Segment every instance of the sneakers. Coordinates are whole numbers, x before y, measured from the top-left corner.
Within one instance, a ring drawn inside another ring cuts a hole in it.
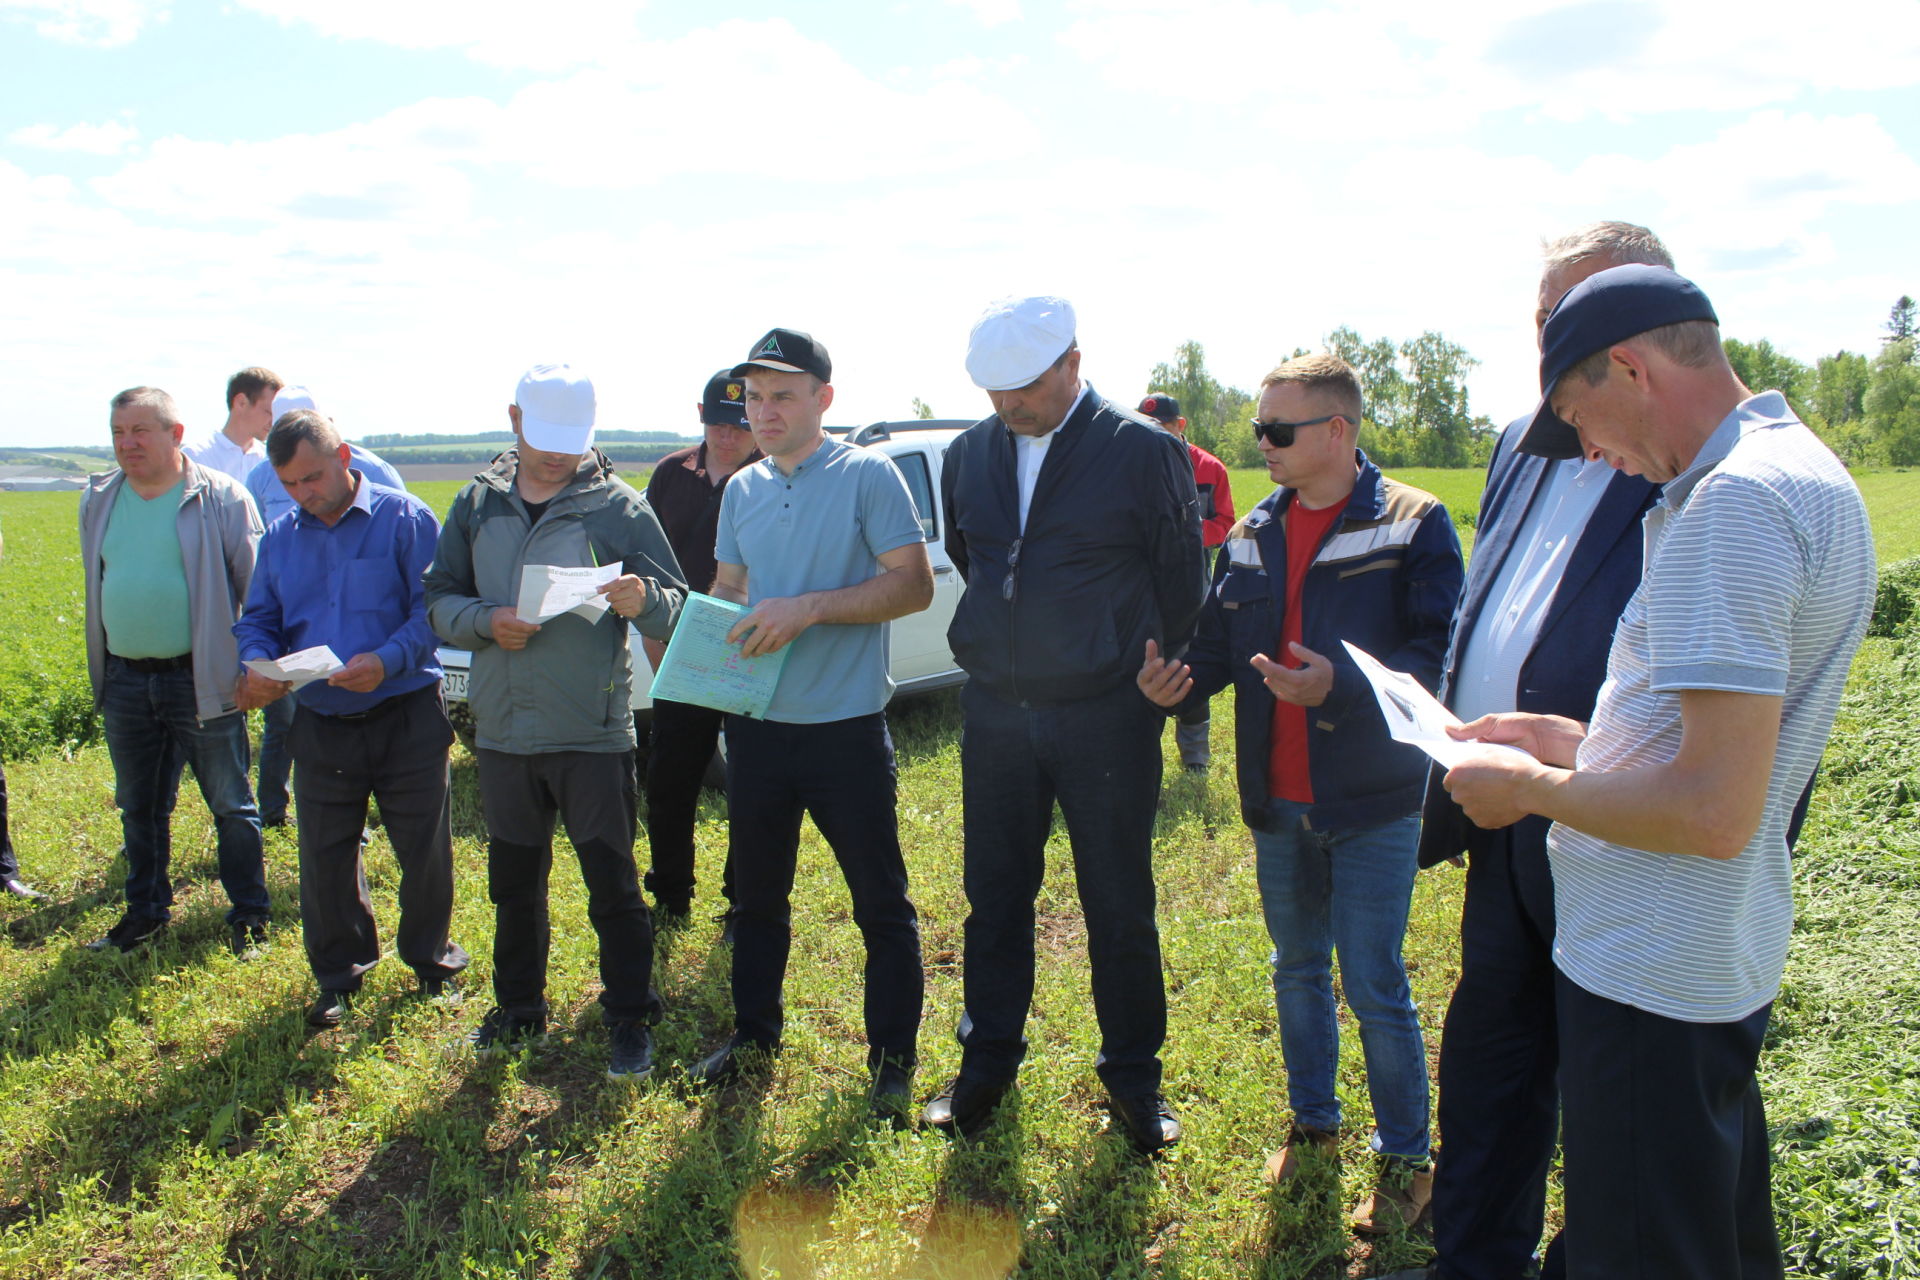
[[[139,948],[167,926],[167,920],[151,917],[137,917],[126,914],[101,938],[86,945],[86,949],[97,952],[113,949],[123,953],[129,953]]]
[[[1425,1215],[1431,1201],[1435,1167],[1431,1159],[1419,1165],[1398,1157],[1387,1156],[1382,1158],[1374,1188],[1355,1210],[1351,1219],[1354,1231],[1369,1235],[1380,1235],[1403,1231],[1417,1225]]]
[[[312,1027],[326,1029],[338,1027],[350,1012],[352,1005],[352,993],[340,990],[322,990],[316,1000],[307,1010],[306,1021]]]
[[[468,1043],[474,1053],[484,1056],[528,1046],[535,1046],[544,1041],[546,1030],[544,1018],[525,1018],[510,1014],[501,1008],[495,1007],[486,1014],[481,1024],[469,1037]]]
[[[711,1090],[725,1089],[757,1079],[764,1079],[770,1074],[774,1058],[779,1052],[778,1046],[768,1046],[731,1040],[693,1066],[688,1073],[689,1084],[696,1089]]]
[[[1299,1174],[1304,1159],[1333,1161],[1338,1159],[1338,1138],[1336,1133],[1295,1124],[1290,1129],[1286,1142],[1268,1157],[1263,1175],[1265,1181],[1272,1186],[1282,1183]]]
[[[264,916],[249,916],[234,920],[230,925],[230,947],[234,955],[242,959],[256,959],[266,947],[268,941],[269,919]]]
[[[653,1042],[650,1029],[644,1022],[628,1020],[608,1022],[607,1028],[610,1045],[610,1057],[606,1075],[611,1080],[637,1083],[650,1076],[654,1068]]]

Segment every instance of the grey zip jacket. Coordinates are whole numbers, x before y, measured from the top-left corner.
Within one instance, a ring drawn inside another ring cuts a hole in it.
[[[596,449],[585,455],[571,483],[556,496],[535,525],[515,487],[519,453],[510,449],[458,493],[446,518],[425,580],[428,621],[442,641],[473,651],[468,691],[477,748],[515,754],[573,751],[608,752],[629,750],[636,744],[630,702],[632,671],[626,622],[609,610],[593,623],[571,613],[546,621],[519,652],[502,649],[493,641],[491,610],[515,605],[525,564],[582,567],[617,563],[646,582],[646,606],[632,622],[646,636],[663,641],[669,637],[685,599],[686,586],[662,527],[645,497],[615,476],[611,462]]]
[[[233,627],[249,587],[263,526],[246,489],[223,472],[204,467],[184,456],[185,484],[176,523],[188,591],[196,713],[202,723],[237,711],[236,688],[241,670]],[[107,646],[101,618],[102,544],[125,474],[119,469],[90,476],[80,502],[79,519],[85,582],[86,638],[89,672],[97,711],[102,705]]]

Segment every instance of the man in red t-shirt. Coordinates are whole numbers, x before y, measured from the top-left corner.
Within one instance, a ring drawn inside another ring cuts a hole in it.
[[[1200,507],[1204,547],[1211,552],[1224,543],[1235,518],[1228,470],[1218,457],[1192,442],[1185,441],[1193,466]],[[1210,706],[1205,702],[1176,716],[1176,742],[1184,769],[1192,773],[1205,773],[1210,763]],[[1188,421],[1181,414],[1176,398],[1156,391],[1142,400],[1138,411],[1185,440]]]
[[[1196,636],[1183,661],[1163,661],[1149,643],[1138,682],[1150,700],[1177,713],[1198,704],[1231,681],[1236,687],[1236,756],[1243,817],[1252,829],[1259,889],[1273,950],[1276,1008],[1292,1118],[1287,1142],[1267,1161],[1268,1180],[1289,1185],[1307,1161],[1337,1158],[1343,1106],[1336,1085],[1339,1034],[1331,964],[1338,954],[1342,992],[1359,1025],[1375,1127],[1370,1144],[1380,1158],[1373,1189],[1352,1216],[1355,1229],[1371,1234],[1405,1230],[1423,1217],[1431,1194],[1429,1088],[1422,1034],[1400,954],[1413,885],[1419,814],[1428,766],[1417,749],[1391,741],[1370,688],[1341,644],[1347,641],[1430,687],[1436,683],[1464,573],[1459,544],[1446,510],[1432,495],[1384,477],[1354,444],[1364,410],[1357,377],[1344,361],[1322,354],[1291,360],[1266,374],[1253,427],[1276,489],[1230,530]]]

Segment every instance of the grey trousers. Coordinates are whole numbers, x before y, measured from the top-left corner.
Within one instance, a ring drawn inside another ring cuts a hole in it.
[[[389,698],[361,717],[326,716],[300,705],[288,736],[295,769],[302,931],[310,965],[322,990],[356,991],[382,955],[365,877],[361,841],[370,797],[376,800],[400,870],[397,955],[423,979],[442,979],[467,967],[469,955],[448,938],[454,896],[447,754],[454,736],[437,685]]]

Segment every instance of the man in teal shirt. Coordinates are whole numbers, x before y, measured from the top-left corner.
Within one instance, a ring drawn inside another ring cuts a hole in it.
[[[157,388],[135,387],[113,397],[112,434],[118,470],[91,477],[80,508],[89,673],[114,769],[128,865],[125,915],[92,949],[134,950],[165,926],[170,916],[170,822],[182,769],[189,764],[216,824],[219,876],[232,905],[227,918],[234,950],[243,955],[265,941],[268,913],[259,819],[247,778],[249,752],[245,720],[237,701],[238,659],[232,628],[251,577],[261,527],[251,501],[236,480],[188,459],[180,450],[184,429],[172,397]]]

